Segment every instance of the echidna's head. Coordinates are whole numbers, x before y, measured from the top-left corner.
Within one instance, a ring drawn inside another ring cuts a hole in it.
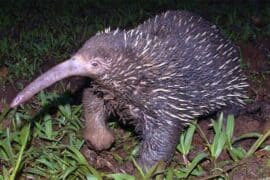
[[[103,76],[109,73],[111,70],[113,64],[116,63],[116,59],[123,54],[124,47],[123,42],[120,37],[110,34],[100,34],[91,38],[87,41],[86,42],[81,49],[74,54],[71,59],[82,63],[82,67],[80,68],[86,68],[85,71],[88,74],[84,74],[92,78],[98,78]],[[79,75],[81,74],[76,74]]]
[[[93,37],[86,42],[81,49],[77,52],[69,59],[60,64],[57,65],[46,72],[40,76],[36,79],[24,89],[15,97],[10,106],[15,107],[31,98],[34,95],[40,91],[48,87],[58,81],[71,76],[85,76],[96,79],[103,78],[104,76],[108,76],[109,72],[111,72],[112,65],[123,50],[123,44],[119,38],[110,34],[101,34]]]

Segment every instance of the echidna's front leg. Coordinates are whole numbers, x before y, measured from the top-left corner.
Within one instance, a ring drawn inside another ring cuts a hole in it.
[[[85,89],[83,95],[83,102],[84,112],[85,122],[84,137],[88,144],[94,148],[96,150],[101,150],[109,148],[114,141],[114,137],[112,133],[108,128],[106,125],[106,121],[108,117],[108,115],[105,109],[104,103],[103,99],[98,97],[89,89]]]
[[[171,121],[162,120],[154,122],[153,121],[148,119],[148,120],[144,121],[143,124],[143,135],[142,133],[143,140],[140,149],[140,155],[138,161],[138,162],[143,169],[146,170],[150,168],[159,162],[164,162],[166,163],[170,161],[175,151],[175,149],[179,139],[180,128],[180,124],[179,121]]]

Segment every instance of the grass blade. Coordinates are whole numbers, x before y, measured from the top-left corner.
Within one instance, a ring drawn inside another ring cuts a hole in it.
[[[25,127],[22,129],[20,139],[21,137],[22,146],[20,150],[18,160],[16,161],[16,165],[13,171],[12,172],[10,179],[13,180],[16,178],[16,174],[18,173],[19,169],[19,168],[21,165],[21,163],[23,159],[23,154],[28,140],[30,132],[30,124],[26,127]]]
[[[270,130],[268,130],[265,134],[260,137],[252,146],[249,150],[246,155],[246,157],[250,157],[261,145],[270,135]]]
[[[226,125],[227,123],[226,129],[226,133],[229,143],[231,143],[231,140],[233,136],[234,124],[234,117],[231,115],[229,115],[227,119]]]
[[[98,172],[92,167],[89,165],[87,161],[84,157],[80,152],[79,150],[73,147],[68,147],[69,150],[73,152],[76,156],[78,158],[76,158],[81,164],[86,166],[92,174],[98,178],[98,180],[102,180],[102,178]]]
[[[120,173],[116,173],[114,174],[108,174],[107,177],[112,178],[116,180],[135,180],[135,177],[127,174]]]

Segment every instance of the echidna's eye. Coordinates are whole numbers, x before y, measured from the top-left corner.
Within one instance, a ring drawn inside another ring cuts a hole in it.
[[[99,63],[95,62],[90,63],[93,65],[91,66],[97,67],[99,65],[97,64]]]

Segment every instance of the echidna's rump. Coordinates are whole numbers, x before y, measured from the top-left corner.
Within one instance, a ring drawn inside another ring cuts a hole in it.
[[[182,127],[196,117],[219,111],[234,106],[240,106],[244,104],[247,84],[240,68],[240,56],[237,47],[230,41],[223,36],[217,26],[194,14],[186,11],[169,11],[146,21],[137,27],[128,31],[118,30],[101,32],[89,39],[77,53],[68,60],[43,74],[23,90],[14,100],[10,106],[14,107],[24,102],[41,90],[66,77],[75,75],[88,76],[94,80],[93,86],[85,91],[84,102],[86,125],[84,136],[92,146],[99,150],[109,147],[113,140],[113,136],[106,126],[105,121],[112,112],[116,113],[124,120],[132,120],[137,124],[136,128],[142,135],[142,143],[140,149],[139,163],[146,169],[160,161],[168,162],[173,154]]]

